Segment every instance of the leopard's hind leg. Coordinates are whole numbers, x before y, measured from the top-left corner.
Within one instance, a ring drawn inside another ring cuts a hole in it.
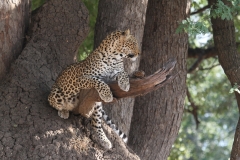
[[[58,110],[58,115],[62,118],[66,119],[69,118],[69,111],[72,111],[78,103],[78,95],[67,96],[63,94],[59,88],[55,86],[54,86],[51,91],[51,92],[48,97],[49,104],[53,107]]]
[[[93,111],[91,123],[97,139],[95,140],[97,141],[106,149],[111,149],[112,147],[112,145],[108,138],[106,136],[103,130],[101,122],[102,122],[102,102],[96,102],[94,107],[94,111]]]

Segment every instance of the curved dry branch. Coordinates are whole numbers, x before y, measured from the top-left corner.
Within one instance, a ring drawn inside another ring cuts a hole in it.
[[[158,89],[162,87],[171,81],[175,76],[173,76],[169,75],[175,66],[176,62],[175,60],[170,60],[169,62],[165,64],[163,68],[160,69],[151,75],[141,78],[131,78],[130,81],[130,90],[127,92],[121,90],[116,82],[109,83],[110,88],[113,93],[115,100],[118,99],[128,97],[134,97],[144,95],[150,92]],[[78,107],[74,109],[73,113],[77,114],[80,114],[86,117],[90,117],[93,106],[96,101],[101,101],[100,97],[95,89],[91,89],[87,90],[82,90],[80,93],[80,103]]]
[[[174,76],[170,76],[169,74],[173,69],[176,63],[176,61],[174,60],[172,60],[166,64],[165,65],[165,66],[157,71],[153,74],[143,78],[134,78],[130,79],[130,90],[127,92],[124,91],[120,89],[117,83],[118,82],[110,83],[109,85],[113,93],[114,97],[118,98],[133,97],[144,95],[150,92],[158,89],[163,86],[168,82],[173,79]]]

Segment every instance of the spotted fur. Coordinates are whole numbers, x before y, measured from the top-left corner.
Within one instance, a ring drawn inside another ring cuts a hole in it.
[[[128,91],[130,87],[128,74],[124,71],[123,58],[131,59],[133,62],[139,54],[139,49],[138,44],[134,36],[131,35],[129,30],[125,31],[117,31],[112,33],[105,38],[102,42],[84,61],[73,64],[66,68],[58,77],[55,83],[52,88],[51,92],[48,98],[50,105],[58,110],[58,115],[62,118],[67,119],[69,116],[69,111],[71,111],[78,105],[79,99],[79,93],[81,89],[86,89],[95,88],[98,92],[101,99],[106,102],[111,102],[113,98],[112,92],[106,82],[117,80],[120,88],[125,91]],[[102,105],[100,102],[96,102],[95,107],[99,106],[94,112],[92,119],[92,124],[95,129],[97,137],[102,140],[101,143],[105,148],[112,148],[111,142],[107,138],[101,127],[102,109]]]

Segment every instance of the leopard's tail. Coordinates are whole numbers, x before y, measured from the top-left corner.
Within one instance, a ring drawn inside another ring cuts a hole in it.
[[[128,138],[125,133],[124,133],[120,130],[118,128],[112,121],[105,112],[106,111],[102,110],[102,116],[104,120],[105,122],[106,120],[107,125],[111,127],[119,137],[121,137],[124,142],[127,143],[128,139]]]

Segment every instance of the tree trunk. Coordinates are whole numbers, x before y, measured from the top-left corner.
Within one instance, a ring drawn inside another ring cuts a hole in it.
[[[12,61],[15,60],[22,50],[25,37],[25,33],[28,27],[29,21],[29,17],[30,9],[29,0],[17,0],[13,1],[7,0],[1,0],[0,5],[0,17],[1,21],[0,26],[0,80],[2,79],[9,69]]]
[[[216,19],[212,18],[211,20],[213,29],[213,35],[215,47],[217,51],[218,55],[219,61],[224,71],[232,85],[234,85],[234,83],[240,84],[240,56],[237,50],[235,38],[235,29],[233,20],[221,20],[220,18],[216,18]],[[239,118],[235,134],[234,141],[232,148],[231,156],[230,160],[238,160],[240,157],[240,120]],[[235,93],[238,105],[239,111],[240,109],[240,97],[239,93]],[[214,5],[217,1],[218,0],[209,0],[210,5]],[[231,2],[230,2],[226,0],[222,0],[226,5],[231,6]]]
[[[135,102],[130,132],[129,135],[129,146],[139,155],[141,159],[158,160],[163,160],[167,159],[171,148],[177,136],[179,129],[184,108],[184,101],[186,93],[186,63],[188,44],[187,34],[176,34],[176,29],[178,26],[178,22],[186,18],[189,7],[187,0],[178,0],[174,1],[164,0],[149,0],[146,16],[146,22],[143,39],[142,50],[142,55],[140,65],[140,70],[144,70],[146,74],[150,74],[162,66],[169,58],[174,58],[178,61],[173,72],[178,73],[178,76],[174,79],[172,83],[167,85],[159,90],[150,93],[143,97],[138,97]]]
[[[98,14],[97,21],[95,27],[95,45],[94,43],[95,49],[99,45],[102,40],[110,33],[117,30],[122,30],[130,29],[131,33],[135,36],[139,43],[141,48],[141,46],[143,33],[145,21],[145,15],[147,4],[147,0],[140,1],[136,0],[137,1],[121,0],[122,1],[116,0],[99,0]],[[129,131],[130,127],[133,106],[134,104],[134,98],[125,98],[120,100],[113,104],[108,104],[104,105],[104,109],[109,116],[120,129],[127,135]],[[130,74],[137,70],[139,63],[139,58],[136,62],[132,62],[128,61],[125,62],[125,70]]]
[[[65,65],[72,63],[76,51],[86,35],[88,30],[87,22],[88,18],[87,10],[79,0],[68,1],[64,0],[56,1],[50,1],[40,9],[33,19],[32,38],[12,66],[12,69],[0,86],[0,127],[0,146],[1,150],[0,155],[0,159],[68,159],[72,159],[73,156],[78,157],[78,152],[70,147],[74,146],[68,141],[74,140],[73,135],[79,133],[78,128],[80,121],[74,117],[68,121],[64,121],[57,116],[57,112],[48,105],[47,97],[54,80]],[[17,30],[22,28],[14,28]]]
[[[109,159],[138,160],[138,156],[128,149],[122,141],[105,125],[103,125],[107,130],[107,135],[113,143],[114,147],[110,152],[102,150],[97,144],[93,143],[89,137],[89,127],[81,124],[84,123],[83,118],[71,115],[68,120],[61,119],[57,114],[56,110],[49,106],[47,99],[50,89],[59,73],[68,65],[74,62],[76,54],[81,43],[88,33],[88,14],[86,9],[82,2],[78,0],[49,0],[44,6],[37,10],[36,15],[33,16],[31,38],[19,56],[17,60],[13,63],[11,71],[0,85],[0,160],[13,159],[57,159],[80,159],[78,160]]]

